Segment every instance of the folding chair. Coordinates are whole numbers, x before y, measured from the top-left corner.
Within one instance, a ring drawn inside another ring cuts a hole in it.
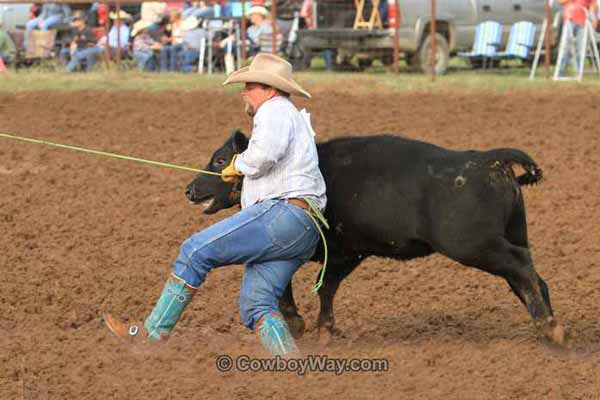
[[[473,47],[470,52],[459,52],[456,54],[460,57],[475,58],[483,58],[483,67],[486,68],[486,60],[495,57],[498,53],[498,49],[501,44],[503,27],[499,22],[493,21],[486,21],[479,24],[476,29],[475,34]]]
[[[365,0],[355,0],[355,6],[357,11],[354,24],[354,29],[359,29],[364,28],[372,30],[375,25],[378,29],[382,29],[383,25],[379,12],[379,0],[371,0],[372,5],[371,14],[368,21],[364,19],[364,15],[363,14],[365,6]]]
[[[536,30],[536,26],[534,23],[527,21],[522,21],[514,24],[511,29],[506,47],[504,51],[497,54],[496,57],[501,58],[518,58],[524,60],[528,59],[533,48],[534,44]]]
[[[55,43],[57,32],[56,30],[40,31],[42,30],[33,30],[30,34],[30,38],[25,56],[28,59],[47,59],[53,57],[53,51],[55,47]]]

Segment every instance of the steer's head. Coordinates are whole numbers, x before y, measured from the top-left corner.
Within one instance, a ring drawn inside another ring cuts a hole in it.
[[[237,184],[226,183],[218,176],[207,175],[200,173],[194,179],[186,188],[186,195],[191,202],[195,204],[203,204],[205,207],[204,214],[213,214],[222,209],[229,208],[240,202],[240,197],[241,183]],[[209,163],[204,169],[210,171],[220,173],[223,169],[229,165],[234,155],[245,151],[248,145],[248,140],[242,131],[236,129],[224,145],[214,152]]]

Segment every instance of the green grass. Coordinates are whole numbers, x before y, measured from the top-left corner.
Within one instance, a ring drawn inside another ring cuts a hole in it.
[[[529,69],[519,64],[513,64],[505,67],[487,70],[472,70],[462,61],[453,58],[447,74],[432,81],[431,77],[418,73],[412,73],[402,64],[400,74],[393,74],[388,68],[378,64],[363,72],[340,73],[324,71],[322,62],[315,60],[312,71],[297,73],[297,79],[311,90],[329,90],[355,92],[376,89],[382,91],[400,92],[411,91],[437,92],[446,90],[468,92],[505,92],[517,90],[560,90],[566,87],[576,88],[600,85],[600,79],[591,75],[584,77],[584,84],[563,82],[557,83],[544,79],[544,69],[540,68],[534,81],[528,79]],[[208,90],[225,90],[232,93],[240,90],[233,87],[222,88],[221,84],[225,78],[224,74],[205,75],[191,74],[165,74],[143,73],[134,70],[120,71],[115,68],[108,70],[101,67],[96,72],[70,74],[63,72],[56,72],[56,68],[50,64],[40,67],[19,70],[0,75],[0,92],[104,90],[185,91]]]

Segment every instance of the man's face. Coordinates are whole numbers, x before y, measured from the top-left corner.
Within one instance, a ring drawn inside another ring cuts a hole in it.
[[[256,113],[259,107],[265,102],[276,95],[277,93],[275,89],[256,83],[245,83],[244,87],[241,92],[242,98],[245,104],[245,111],[249,116],[253,117]]]

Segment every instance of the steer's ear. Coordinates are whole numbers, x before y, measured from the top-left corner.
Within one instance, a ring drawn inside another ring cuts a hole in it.
[[[231,139],[233,147],[234,153],[238,154],[246,150],[248,146],[248,139],[242,131],[238,129],[238,130],[233,131]]]

